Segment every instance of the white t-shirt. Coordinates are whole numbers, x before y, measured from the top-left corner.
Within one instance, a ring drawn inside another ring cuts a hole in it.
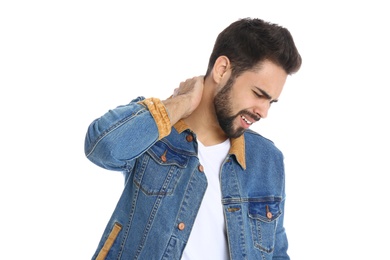
[[[182,260],[225,260],[229,259],[225,222],[224,221],[223,207],[221,201],[221,189],[219,176],[221,165],[225,159],[230,147],[230,141],[228,139],[222,143],[211,146],[205,146],[198,141],[199,150],[199,159],[204,168],[204,172],[207,178],[208,186],[203,199],[186,247],[183,253]]]

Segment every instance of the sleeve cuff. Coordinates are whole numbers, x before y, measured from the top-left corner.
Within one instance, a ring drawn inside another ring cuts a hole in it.
[[[171,130],[171,125],[167,110],[166,109],[164,105],[159,98],[147,98],[140,102],[142,104],[147,107],[155,121],[158,129],[159,135],[159,140],[166,136],[170,134]]]

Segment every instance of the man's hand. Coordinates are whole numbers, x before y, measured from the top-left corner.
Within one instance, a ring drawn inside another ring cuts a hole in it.
[[[184,118],[190,115],[196,108],[199,104],[202,97],[203,90],[204,84],[204,80],[203,76],[197,76],[199,77],[195,77],[185,80],[186,81],[180,83],[179,87],[174,90],[173,98],[174,97],[185,98],[186,100],[185,104],[188,105],[187,111],[188,112],[183,115],[183,119]]]
[[[172,125],[181,119],[187,117],[196,109],[199,104],[201,100],[203,91],[204,83],[204,76],[198,76],[186,80],[180,83],[179,87],[175,89],[173,95],[169,98],[163,101],[164,104],[168,112],[170,119]]]

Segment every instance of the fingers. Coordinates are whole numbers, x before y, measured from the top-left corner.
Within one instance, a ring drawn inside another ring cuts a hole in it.
[[[189,78],[184,81],[180,82],[179,87],[174,89],[173,96],[176,96],[189,93],[193,91],[195,89],[193,88],[198,88],[201,86],[203,86],[204,78],[203,76],[197,76],[195,77]]]
[[[173,94],[173,96],[177,96],[179,91],[179,89],[177,88],[175,88]]]

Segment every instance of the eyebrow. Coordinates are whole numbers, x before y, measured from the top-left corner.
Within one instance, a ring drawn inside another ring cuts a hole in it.
[[[278,101],[278,99],[272,100],[272,96],[264,90],[260,88],[255,86],[255,87],[258,91],[262,93],[262,95],[264,95],[267,99],[271,101],[271,103],[279,102]]]

